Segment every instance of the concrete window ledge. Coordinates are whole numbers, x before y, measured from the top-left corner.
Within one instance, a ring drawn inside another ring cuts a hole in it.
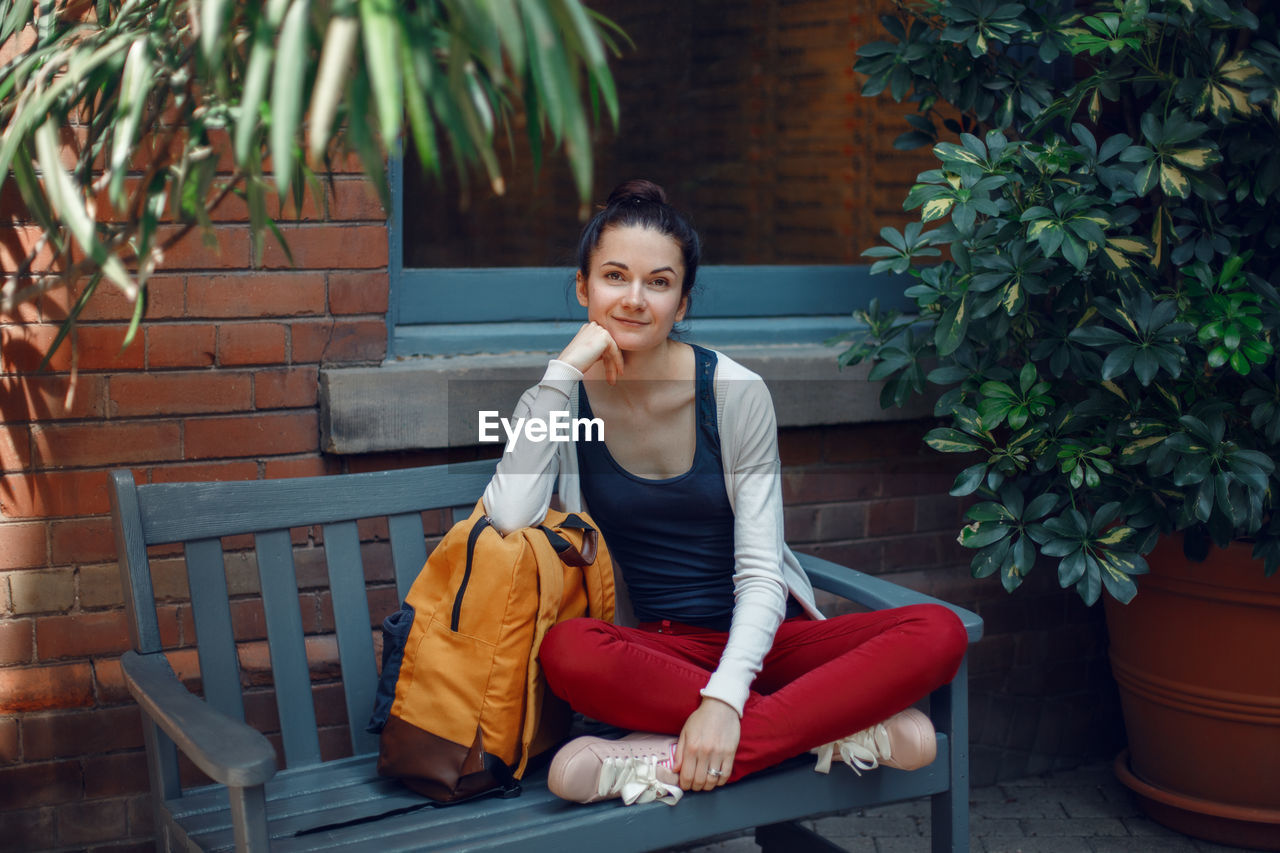
[[[345,454],[478,445],[478,411],[489,409],[508,416],[521,392],[539,379],[552,353],[531,353],[414,358],[372,367],[322,369],[320,377],[322,448],[326,453]],[[927,401],[918,398],[909,408],[881,410],[878,400],[880,384],[866,381],[867,364],[841,370],[836,366],[836,348],[808,343],[745,347],[724,346],[719,349],[761,375],[769,386],[781,428],[915,419],[931,415]]]

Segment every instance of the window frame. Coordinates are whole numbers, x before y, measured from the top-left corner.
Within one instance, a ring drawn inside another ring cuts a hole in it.
[[[402,155],[390,157],[388,168],[392,209],[388,218],[389,243],[388,359],[524,351],[554,351],[563,345],[587,314],[570,296],[574,272],[570,267],[437,268],[406,267],[404,263],[404,166]],[[903,294],[903,275],[870,275],[870,265],[709,265],[701,267],[690,318],[683,324],[690,339],[716,346],[763,344],[814,344],[848,333],[855,325],[851,314],[877,297],[885,309],[909,310],[913,307]]]

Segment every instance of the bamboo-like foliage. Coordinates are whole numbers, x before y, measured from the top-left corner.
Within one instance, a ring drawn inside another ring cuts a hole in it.
[[[424,165],[436,173],[446,158],[464,175],[478,170],[498,194],[505,185],[495,145],[523,115],[537,164],[547,140],[563,149],[583,202],[589,197],[592,171],[590,128],[602,110],[617,122],[617,96],[606,59],[617,30],[575,0],[271,0],[249,3],[224,0],[5,0],[0,3],[0,177],[11,173],[28,212],[44,233],[16,269],[6,269],[0,311],[6,315],[50,288],[84,284],[54,350],[104,278],[136,301],[131,339],[144,312],[146,282],[169,248],[193,227],[210,228],[212,210],[230,193],[243,194],[249,210],[253,264],[259,265],[269,231],[289,250],[269,211],[270,197],[291,198],[298,211],[308,191],[324,201],[320,179],[333,157],[354,151],[371,183],[387,198],[385,159],[406,137]],[[34,268],[50,251],[57,260],[52,271]]]

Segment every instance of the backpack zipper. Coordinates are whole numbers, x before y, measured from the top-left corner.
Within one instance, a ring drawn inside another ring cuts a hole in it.
[[[455,632],[459,631],[462,604],[471,574],[475,546],[479,536],[485,528],[492,526],[492,522],[487,514],[472,528],[469,534],[467,543],[464,575],[455,596],[451,619],[451,631]]]

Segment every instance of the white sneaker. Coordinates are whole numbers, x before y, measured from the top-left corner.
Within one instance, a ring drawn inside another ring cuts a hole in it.
[[[548,788],[557,796],[574,802],[589,803],[619,796],[628,805],[657,800],[674,806],[684,794],[672,769],[677,739],[671,736],[642,733],[634,733],[617,740],[589,736],[579,737],[562,747],[552,760],[548,775]]]
[[[828,773],[834,756],[838,752],[840,759],[859,775],[865,770],[872,770],[881,765],[904,770],[914,770],[931,764],[937,756],[936,731],[927,716],[914,708],[908,708],[885,721],[836,741],[810,750],[818,757],[815,767],[816,772]]]

